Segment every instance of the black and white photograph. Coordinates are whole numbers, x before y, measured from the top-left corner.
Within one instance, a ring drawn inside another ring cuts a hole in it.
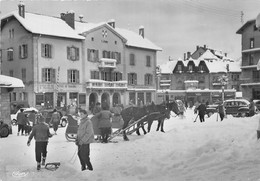
[[[260,181],[260,0],[0,0],[0,17],[1,21],[0,42],[0,181],[183,181]]]

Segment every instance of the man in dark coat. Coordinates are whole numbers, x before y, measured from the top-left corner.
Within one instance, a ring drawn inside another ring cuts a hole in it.
[[[197,108],[200,120],[200,122],[205,122],[205,119],[204,119],[206,112],[206,105],[203,103],[202,103],[197,107],[199,108]]]
[[[17,115],[18,130],[17,136],[18,135],[19,137],[19,133],[21,130],[21,135],[24,135],[25,127],[25,126],[27,122],[27,118],[23,111],[25,110],[21,109],[20,110],[20,111]]]

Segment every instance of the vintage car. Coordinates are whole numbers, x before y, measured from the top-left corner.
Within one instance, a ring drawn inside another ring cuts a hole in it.
[[[249,116],[249,108],[250,102],[248,100],[244,99],[232,99],[224,101],[224,105],[226,114],[228,115],[232,115],[236,117],[244,117]]]

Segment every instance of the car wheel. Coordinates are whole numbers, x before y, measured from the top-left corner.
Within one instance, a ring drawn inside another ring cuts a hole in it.
[[[9,135],[9,131],[8,127],[4,126],[5,127],[0,128],[0,137],[7,137]]]
[[[61,127],[66,127],[67,123],[68,122],[64,119],[62,119],[61,123]]]

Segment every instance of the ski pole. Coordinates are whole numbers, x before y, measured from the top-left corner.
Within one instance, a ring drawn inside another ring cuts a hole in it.
[[[195,123],[197,119],[199,114],[198,113],[194,121]]]

